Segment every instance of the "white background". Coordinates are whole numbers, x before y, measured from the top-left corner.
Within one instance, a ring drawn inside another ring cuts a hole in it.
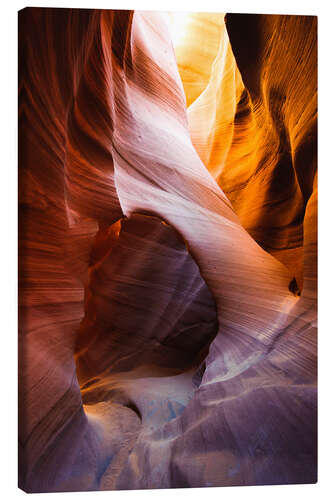
[[[333,309],[332,278],[332,263],[331,258],[333,249],[332,226],[333,211],[332,174],[333,166],[332,87],[333,11],[330,0],[311,1],[280,0],[269,5],[267,1],[209,0],[164,0],[66,1],[31,1],[27,3],[7,0],[1,2],[0,14],[1,26],[0,92],[1,128],[0,173],[1,201],[0,249],[1,303],[0,362],[1,372],[0,385],[1,425],[0,458],[0,496],[5,500],[25,496],[23,492],[17,489],[17,292],[17,11],[26,6],[131,9],[153,10],[206,11],[318,15],[319,39],[319,483],[314,485],[211,488],[113,492],[53,494],[39,494],[37,499],[52,498],[62,500],[80,497],[90,499],[111,497],[116,500],[168,499],[198,499],[203,496],[216,499],[222,496],[228,499],[287,499],[297,497],[305,499],[333,498],[332,425],[333,339],[332,314]]]

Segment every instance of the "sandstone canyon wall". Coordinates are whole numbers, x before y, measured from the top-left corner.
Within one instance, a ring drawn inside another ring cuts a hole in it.
[[[302,16],[192,14],[178,46],[172,40],[169,15],[155,12],[28,8],[19,14],[19,487],[29,492],[310,483],[316,482],[317,400],[316,298],[317,204],[316,141],[317,107],[317,18]]]

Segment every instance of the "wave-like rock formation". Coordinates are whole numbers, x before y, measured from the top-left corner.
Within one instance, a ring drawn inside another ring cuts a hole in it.
[[[209,76],[203,79],[207,72],[200,58],[191,56],[192,33],[199,38],[191,24],[198,25],[196,13],[187,26],[189,36],[184,38],[176,53],[181,75],[185,82],[184,88],[190,104],[188,112],[192,141],[202,160],[231,202],[243,226],[262,247],[281,261],[295,274],[300,289],[303,281],[303,223],[306,206],[313,190],[317,155],[317,59],[316,18],[307,16],[226,15],[226,22],[219,31],[218,44],[216,40],[216,24],[220,22],[219,16],[215,16],[215,25],[210,22],[211,39],[216,42],[205,59],[206,66],[215,55]],[[204,89],[192,104],[193,82],[198,80],[198,73],[206,85]]]
[[[178,45],[173,47],[169,15],[153,12],[27,8],[19,14],[19,485],[28,492],[309,483],[316,482],[316,393],[316,251],[317,247],[316,102],[316,21],[315,17],[222,14],[192,16]]]

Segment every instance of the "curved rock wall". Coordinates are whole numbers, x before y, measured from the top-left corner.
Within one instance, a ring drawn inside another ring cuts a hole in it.
[[[303,270],[303,222],[305,209],[313,188],[317,154],[317,18],[304,16],[278,16],[227,14],[225,28],[220,30],[219,49],[211,48],[211,59],[215,55],[211,68],[209,81],[204,90],[188,109],[189,123],[192,141],[202,160],[230,200],[242,224],[256,241],[266,250],[287,266],[295,276],[299,287],[302,288]],[[190,50],[191,38],[190,34],[178,60],[183,63],[184,53],[188,54],[186,62],[190,65]],[[201,60],[194,58],[191,63],[193,69],[190,80],[196,80],[195,70],[199,70]]]

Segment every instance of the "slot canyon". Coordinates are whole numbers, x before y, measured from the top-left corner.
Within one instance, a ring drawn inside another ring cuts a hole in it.
[[[311,483],[317,482],[317,18],[308,16],[208,13],[185,14],[112,10],[25,8],[19,15],[19,487],[28,492],[50,492]]]

